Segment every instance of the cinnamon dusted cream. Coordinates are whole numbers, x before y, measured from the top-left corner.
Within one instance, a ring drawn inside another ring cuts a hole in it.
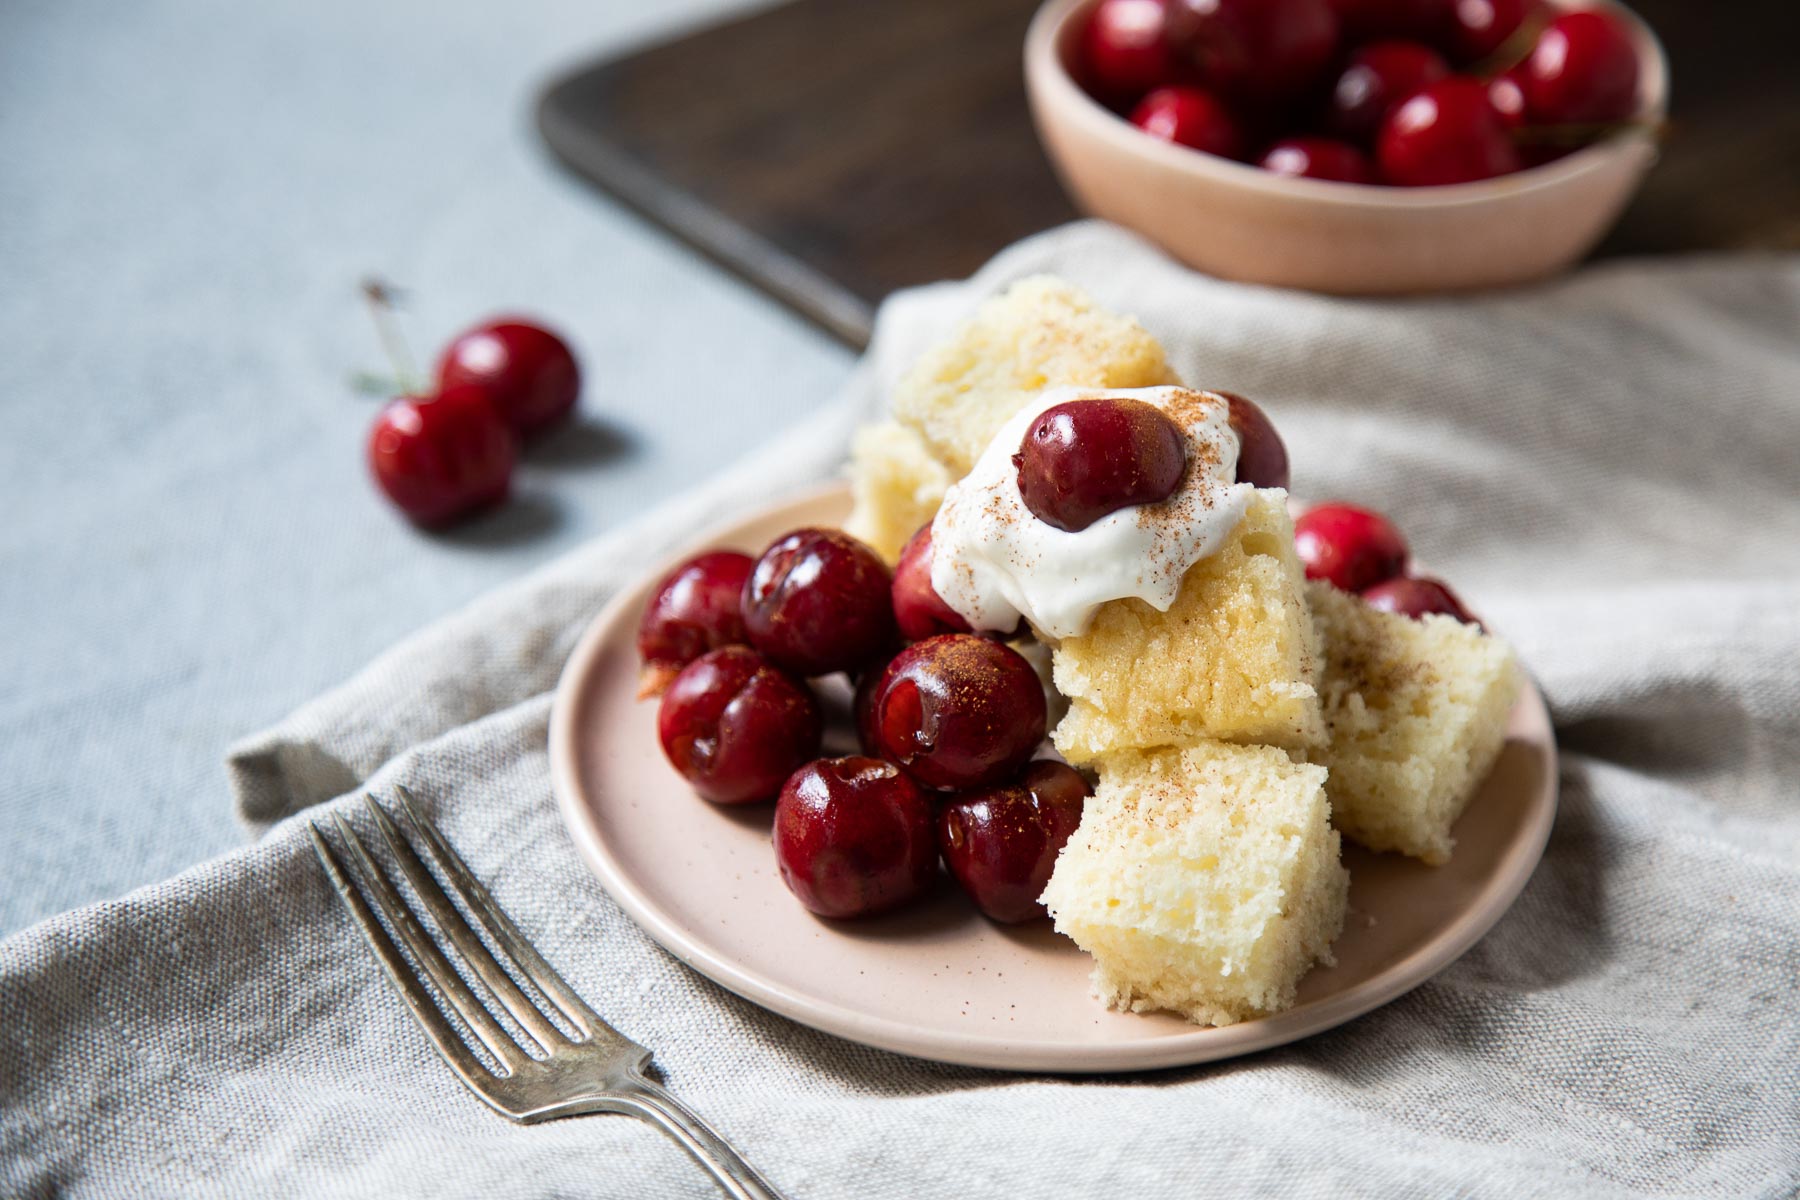
[[[1043,636],[1062,639],[1084,632],[1100,604],[1133,596],[1164,612],[1173,604],[1188,568],[1223,545],[1244,515],[1253,487],[1234,481],[1240,441],[1228,422],[1229,405],[1222,397],[1175,386],[1133,389],[1057,388],[1045,390],[997,432],[966,477],[950,488],[932,526],[932,584],[945,601],[977,630],[1012,630],[1022,616]],[[1173,419],[1186,438],[1187,468],[1178,490],[1163,502],[1122,508],[1073,533],[1039,520],[1024,503],[1013,458],[1035,420],[1049,408],[1072,400],[1128,398],[1151,404]]]

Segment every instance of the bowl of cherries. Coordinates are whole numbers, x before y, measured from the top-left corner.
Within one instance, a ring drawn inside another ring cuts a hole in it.
[[[999,637],[974,635],[930,584],[930,526],[920,530],[892,570],[870,547],[834,528],[808,527],[785,532],[755,557],[734,551],[709,551],[678,564],[650,594],[637,631],[640,699],[657,698],[656,733],[666,760],[702,800],[720,807],[771,806],[771,852],[781,879],[801,905],[821,917],[839,920],[886,914],[921,899],[936,888],[941,864],[982,913],[1008,925],[1044,916],[1038,900],[1058,854],[1077,826],[1090,788],[1080,773],[1054,757],[1039,757],[1049,716],[1045,687],[1033,664]],[[835,697],[854,731],[858,754],[826,755],[826,711]]]
[[[1026,35],[1025,67],[1034,123],[1058,174],[1080,208],[1144,234],[1190,265],[1223,278],[1344,294],[1414,293],[1523,283],[1558,272],[1583,257],[1612,226],[1653,162],[1668,96],[1663,48],[1638,16],[1606,0],[1336,0],[1049,0]]]

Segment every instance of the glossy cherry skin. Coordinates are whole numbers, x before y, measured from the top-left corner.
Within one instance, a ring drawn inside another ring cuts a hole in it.
[[[1517,33],[1537,8],[1536,0],[1452,0],[1446,10],[1441,41],[1451,58],[1461,64],[1473,63],[1492,55]]]
[[[1409,551],[1398,530],[1384,517],[1368,510],[1344,504],[1323,504],[1310,509],[1295,521],[1295,549],[1309,579],[1324,579],[1344,591],[1359,592],[1404,573]]]
[[[1179,68],[1168,48],[1165,32],[1165,0],[1102,0],[1093,11],[1082,33],[1077,67],[1083,83],[1106,104],[1126,104],[1175,79]]]
[[[1324,117],[1326,127],[1338,136],[1365,146],[1373,144],[1388,113],[1398,104],[1422,88],[1449,75],[1449,66],[1436,50],[1417,42],[1385,41],[1362,46],[1353,51],[1334,84]]]
[[[413,521],[427,527],[440,526],[506,499],[516,456],[515,436],[482,389],[468,387],[450,387],[430,397],[400,397],[384,407],[371,428],[367,444],[368,463],[379,488]]]
[[[1560,14],[1543,29],[1520,74],[1528,115],[1534,124],[1601,124],[1626,120],[1636,112],[1640,66],[1628,29],[1619,17],[1602,10],[1582,10]]]
[[[1008,778],[1029,760],[1043,739],[1047,718],[1046,700],[1039,676],[1021,655],[999,642],[965,633],[934,637],[907,647],[887,665],[875,687],[869,720],[883,757],[897,764],[927,787],[946,790],[990,786]]]
[[[1361,593],[1363,600],[1373,608],[1415,618],[1434,613],[1449,615],[1469,625],[1478,623],[1451,589],[1439,580],[1428,577],[1405,576],[1385,581],[1368,588]]]
[[[894,765],[873,758],[855,756],[810,762],[794,772],[781,789],[775,812],[772,843],[783,882],[810,912],[829,918],[856,918],[891,910],[919,896],[932,883],[938,860],[932,804],[924,790]]]
[[[1360,184],[1371,184],[1377,181],[1373,165],[1363,151],[1347,142],[1323,137],[1299,136],[1279,140],[1267,150],[1259,162],[1263,168],[1279,175]]]
[[[1168,33],[1171,46],[1197,69],[1202,83],[1225,94],[1258,105],[1278,104],[1300,97],[1321,80],[1336,53],[1339,40],[1339,20],[1329,0],[1169,0]]]
[[[1168,86],[1150,92],[1132,111],[1129,118],[1134,125],[1154,137],[1193,149],[1227,158],[1239,158],[1244,151],[1245,139],[1237,120],[1219,98],[1207,90],[1191,86]]]
[[[1477,181],[1518,171],[1523,165],[1505,123],[1488,98],[1488,87],[1481,80],[1455,76],[1432,83],[1396,107],[1387,117],[1377,143],[1379,169],[1387,182],[1404,186],[1435,186]]]
[[[741,614],[741,594],[755,561],[747,555],[730,551],[712,551],[695,557],[677,567],[662,582],[643,611],[636,643],[642,666],[639,697],[659,694],[681,668],[711,649],[748,642]]]
[[[1522,80],[1523,67],[1520,63],[1488,81],[1488,96],[1490,104],[1508,131],[1516,131],[1525,126],[1528,120]]]
[[[892,649],[899,639],[892,606],[892,577],[886,565],[871,547],[839,530],[817,528],[795,530],[774,541],[756,563],[742,593],[742,611],[749,642],[779,666],[801,676],[817,676],[841,670],[854,671]]]
[[[500,412],[520,435],[530,435],[562,421],[575,406],[580,390],[580,370],[571,349],[559,336],[535,323],[520,318],[501,318],[468,330],[453,340],[445,349],[438,364],[439,386],[445,388],[470,384],[485,389]]]
[[[1236,480],[1260,488],[1288,488],[1290,480],[1289,459],[1283,442],[1272,423],[1260,406],[1236,393],[1209,393],[1225,399],[1229,406],[1228,424],[1239,437],[1240,445],[1236,468]]]
[[[1092,792],[1076,770],[1052,759],[1030,763],[1020,778],[1002,786],[958,795],[945,804],[938,816],[938,845],[948,868],[981,911],[998,922],[1017,923],[1046,915],[1039,900],[1060,852],[1079,824],[1086,799]]]
[[[917,641],[943,633],[970,632],[970,624],[943,600],[932,584],[932,526],[928,523],[919,529],[905,545],[894,569],[891,594],[895,618],[901,635],[909,641]]]
[[[1140,400],[1112,397],[1069,401],[1047,409],[1029,427],[1013,460],[1024,505],[1041,521],[1073,533],[1122,508],[1159,502],[1174,494],[1186,470],[1186,435],[1162,410]]]
[[[668,761],[705,800],[724,805],[746,804],[773,798],[791,772],[819,753],[823,729],[822,711],[810,687],[779,670],[749,647],[729,646],[708,652],[686,666],[667,688],[658,711],[658,737]]]

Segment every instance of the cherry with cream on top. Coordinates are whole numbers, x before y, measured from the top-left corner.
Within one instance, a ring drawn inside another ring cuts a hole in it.
[[[829,918],[856,918],[891,910],[917,897],[932,883],[938,860],[932,804],[920,786],[891,763],[861,755],[805,763],[787,779],[777,800],[772,837],[779,872],[785,884],[809,911]]]
[[[1003,781],[1030,759],[1045,735],[1048,709],[1039,675],[1020,654],[994,640],[966,634],[946,634],[913,644],[890,661],[875,685],[865,719],[882,754],[929,788],[954,789],[987,786]]]
[[[1019,778],[1002,786],[957,795],[942,808],[938,820],[938,843],[947,867],[978,907],[990,918],[1005,923],[1017,923],[1046,915],[1039,900],[1062,849],[1079,825],[1085,801],[1092,791],[1080,774],[1066,764],[1051,759],[1031,763]]]
[[[1186,441],[1181,429],[1161,410],[1140,400],[1113,396],[1070,401],[1048,408],[1033,422],[1013,462],[1018,471],[1020,493],[1027,508],[1040,520],[1067,532],[1079,532],[1103,517],[1124,508],[1164,501],[1176,491],[1186,467]]]

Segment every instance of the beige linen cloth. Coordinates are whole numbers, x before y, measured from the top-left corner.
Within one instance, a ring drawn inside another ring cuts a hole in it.
[[[670,1085],[795,1197],[1238,1196],[1792,1196],[1800,1186],[1800,259],[1726,259],[1604,264],[1544,287],[1456,300],[1362,302],[1235,286],[1188,273],[1117,229],[1082,223],[1014,246],[971,281],[899,295],[883,309],[874,350],[840,401],[709,486],[426,630],[230,755],[230,781],[258,842],[143,892],[56,918],[0,943],[0,1195],[228,1195],[709,1197],[709,1184],[656,1132],[624,1118],[594,1117],[520,1129],[493,1115],[453,1080],[406,1014],[321,876],[301,823],[360,787],[405,782],[427,800],[499,899],[596,1008],[655,1052]],[[565,836],[550,796],[545,743],[553,683],[574,638],[615,589],[714,521],[839,472],[850,428],[877,413],[896,372],[996,288],[1050,270],[1143,320],[1190,382],[1243,392],[1267,405],[1290,444],[1298,495],[1359,500],[1395,515],[1413,543],[1519,650],[1550,698],[1562,747],[1561,807],[1545,859],[1512,911],[1460,961],[1412,993],[1331,1033],[1234,1062],[1128,1077],[1068,1079],[971,1070],[906,1059],[810,1031],[728,994],[664,954],[606,897]]]

